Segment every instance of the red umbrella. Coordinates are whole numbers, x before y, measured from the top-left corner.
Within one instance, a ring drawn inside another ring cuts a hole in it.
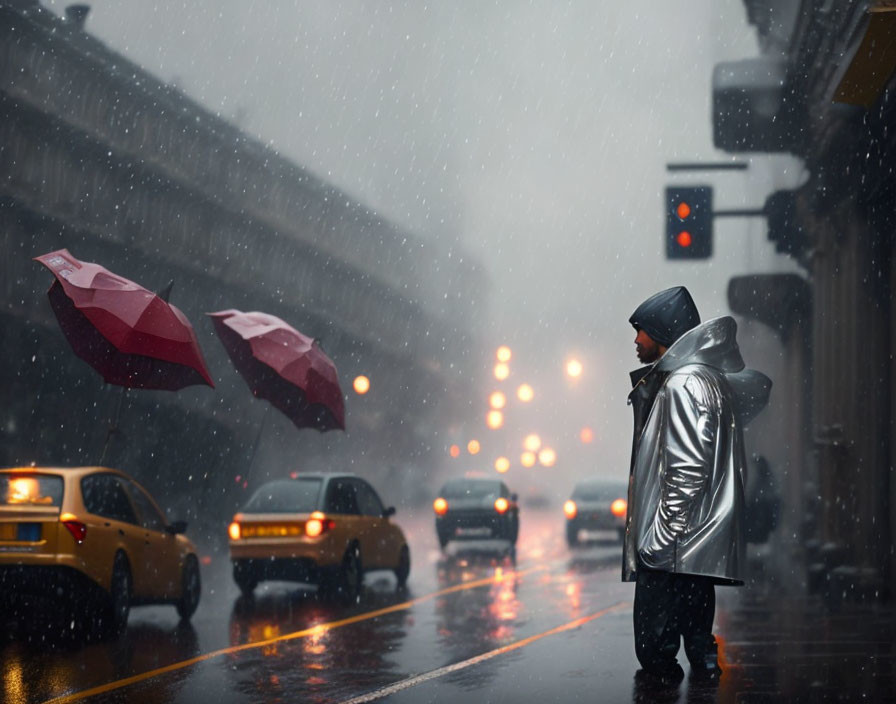
[[[231,309],[208,314],[213,320],[216,331],[233,363],[245,380],[255,396],[265,399],[284,414],[299,428],[311,427],[321,431],[345,428],[343,395],[339,385],[335,364],[322,350],[315,340],[304,335],[277,317],[259,312],[243,312]]]
[[[61,328],[75,353],[101,374],[106,382],[128,388],[175,390],[194,384],[214,385],[207,369],[192,326],[182,312],[158,295],[96,264],[77,260],[65,248],[34,258],[52,271],[56,278],[47,294]]]

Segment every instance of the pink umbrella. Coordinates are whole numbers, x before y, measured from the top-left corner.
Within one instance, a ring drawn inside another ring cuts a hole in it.
[[[65,248],[34,258],[50,269],[56,278],[48,292],[52,307],[62,330],[75,353],[101,374],[106,382],[128,388],[175,390],[194,384],[214,385],[207,369],[192,326],[182,312],[159,295],[94,263],[78,261]]]
[[[249,386],[255,396],[265,399],[284,414],[299,428],[313,427],[321,432],[334,429],[345,429],[343,395],[339,385],[335,364],[323,351],[317,341],[304,335],[279,318],[260,312],[243,312],[231,309],[209,314],[221,341],[234,364]]]

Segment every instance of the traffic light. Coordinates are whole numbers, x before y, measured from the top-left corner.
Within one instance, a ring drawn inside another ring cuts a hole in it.
[[[666,259],[706,259],[712,255],[713,214],[712,209],[712,186],[668,186],[665,192],[666,226]]]

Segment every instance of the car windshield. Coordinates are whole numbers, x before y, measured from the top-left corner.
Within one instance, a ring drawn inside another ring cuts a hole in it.
[[[320,478],[300,478],[293,480],[280,480],[267,483],[258,489],[242,510],[247,513],[309,513],[317,509],[322,481]]]
[[[18,475],[2,474],[0,478],[0,505],[15,506],[23,505],[34,506],[60,506],[63,494],[63,481],[61,477],[50,475]]]
[[[469,481],[448,482],[443,488],[441,494],[445,499],[476,498],[482,498],[493,495],[496,496],[500,494],[500,482],[484,481],[473,482]]]
[[[584,501],[610,501],[619,498],[625,498],[628,489],[623,485],[619,484],[606,484],[590,483],[580,485],[575,488],[572,498]]]

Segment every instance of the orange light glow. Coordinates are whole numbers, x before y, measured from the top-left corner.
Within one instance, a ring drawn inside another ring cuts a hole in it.
[[[459,445],[454,444],[449,447],[449,455],[453,458],[457,458],[460,454],[461,451]]]
[[[526,384],[523,384],[518,387],[517,392],[517,396],[519,400],[526,403],[531,401],[534,397],[534,391],[530,385]]]
[[[509,374],[509,366],[505,363],[502,362],[495,365],[494,368],[494,375],[496,379],[500,380],[504,380],[508,378]]]
[[[490,394],[489,401],[490,406],[494,409],[499,410],[504,408],[506,404],[506,398],[505,394],[500,391],[495,391]]]
[[[627,506],[627,501],[620,498],[613,501],[611,505],[611,513],[616,516],[623,516],[626,514]]]
[[[563,509],[565,515],[567,519],[572,519],[576,517],[577,513],[577,507],[574,501],[568,499],[564,504]]]
[[[492,410],[487,413],[486,419],[486,423],[489,428],[494,430],[502,427],[504,422],[503,412],[496,410]]]
[[[581,442],[585,444],[590,444],[594,439],[594,433],[591,428],[586,426],[581,429],[579,435]]]
[[[685,220],[691,213],[691,209],[689,205],[685,202],[680,202],[676,209],[676,213],[681,220]]]
[[[37,479],[32,477],[17,477],[9,480],[7,500],[8,504],[47,504],[52,503],[52,498],[40,495],[40,485]]]
[[[505,473],[509,470],[510,466],[510,460],[504,456],[499,456],[495,461],[495,469],[500,473]]]
[[[541,464],[546,467],[552,467],[556,462],[557,457],[555,450],[549,447],[544,447],[538,454],[538,459]]]
[[[499,362],[506,363],[510,361],[512,353],[509,347],[505,345],[497,347],[496,353],[496,357]]]
[[[447,512],[448,506],[447,502],[443,497],[439,497],[434,501],[433,506],[435,513],[439,515],[443,515]]]
[[[582,374],[583,370],[583,364],[577,359],[568,359],[566,366],[566,372],[569,377],[575,379],[579,378]]]
[[[506,512],[509,507],[509,503],[506,498],[500,497],[495,500],[494,505],[497,512],[502,514]]]
[[[535,453],[530,451],[526,451],[521,454],[520,461],[523,466],[527,468],[533,467],[536,462],[536,457]]]
[[[314,512],[306,523],[305,526],[305,532],[310,537],[317,537],[323,533],[325,525],[325,515],[319,512]]]
[[[229,525],[228,532],[229,535],[232,540],[239,540],[241,537],[241,531],[240,524],[236,522],[233,522]]]
[[[524,438],[523,445],[524,449],[532,453],[537,452],[541,447],[542,443],[541,439],[538,435],[533,433],[528,435]]]
[[[690,233],[686,231],[681,231],[676,238],[678,245],[684,248],[690,247],[692,243],[692,237]]]
[[[474,455],[478,454],[481,448],[479,441],[475,439],[473,439],[468,442],[467,447],[469,454]]]
[[[360,395],[366,394],[370,388],[370,383],[369,378],[363,375],[359,375],[354,379],[353,383],[353,387],[356,393]]]

